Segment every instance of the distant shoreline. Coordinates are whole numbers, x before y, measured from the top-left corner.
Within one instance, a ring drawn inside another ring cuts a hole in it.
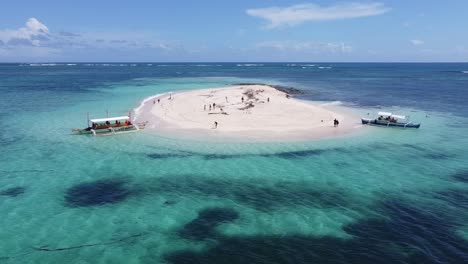
[[[146,98],[135,111],[137,122],[148,121],[146,132],[160,134],[172,137],[197,138],[213,139],[217,138],[230,139],[249,139],[273,141],[291,141],[326,138],[342,136],[358,130],[359,118],[344,111],[293,98],[291,94],[302,94],[301,90],[291,87],[262,84],[241,83],[231,86],[225,87],[160,94]],[[335,117],[340,123],[337,127],[333,125]]]

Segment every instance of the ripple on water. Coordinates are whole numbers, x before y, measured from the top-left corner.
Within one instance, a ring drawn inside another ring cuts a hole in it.
[[[461,171],[460,171],[456,173],[452,176],[455,180],[465,183],[468,183],[468,170],[466,169]]]
[[[212,178],[201,177],[187,175],[188,176],[169,176],[157,179],[156,183],[150,187],[151,192],[173,194],[177,193],[183,196],[188,195],[212,196],[222,199],[230,199],[261,211],[269,211],[279,207],[290,206],[294,207],[303,205],[321,208],[328,208],[348,205],[350,199],[345,190],[335,187],[325,188],[322,186],[314,186],[310,184],[283,181],[268,185],[261,183],[256,184],[250,181],[235,180],[222,177]]]

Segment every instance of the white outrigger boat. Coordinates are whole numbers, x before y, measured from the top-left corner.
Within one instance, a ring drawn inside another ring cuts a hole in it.
[[[372,125],[377,126],[392,127],[413,128],[419,128],[421,124],[419,123],[413,123],[409,121],[409,117],[407,116],[397,115],[392,113],[386,112],[379,112],[377,118],[373,119],[365,118],[361,118],[362,124]]]
[[[147,122],[141,122],[134,125],[130,120],[130,116],[120,116],[118,117],[112,117],[93,119],[88,119],[88,127],[84,129],[73,129],[72,132],[76,134],[90,134],[94,136],[103,136],[119,134],[126,133],[137,132],[145,128]],[[91,121],[91,127],[89,124]]]

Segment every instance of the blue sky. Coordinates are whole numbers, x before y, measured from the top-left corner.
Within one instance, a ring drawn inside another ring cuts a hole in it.
[[[72,61],[76,62],[85,61],[180,62],[201,61],[205,62],[244,61],[363,61],[400,61],[407,62],[468,61],[468,0],[441,1],[437,0],[349,1],[270,1],[240,0],[234,1],[204,0],[190,1],[174,0],[170,1],[146,0],[137,1],[59,0],[26,1],[16,0],[2,3],[0,11],[0,62]]]

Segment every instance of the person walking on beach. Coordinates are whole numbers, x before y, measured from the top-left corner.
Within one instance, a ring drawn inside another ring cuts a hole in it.
[[[160,99],[158,97],[158,103],[160,103]]]
[[[213,103],[213,109],[215,109],[216,105],[217,104]]]
[[[214,121],[214,128],[216,129],[218,125],[218,122],[216,121]]]
[[[209,110],[210,112],[212,107],[210,103],[209,108]]]
[[[242,104],[244,102],[244,98],[242,96],[241,98]]]
[[[225,100],[226,98],[226,102],[228,102],[228,97],[226,95]]]
[[[267,102],[270,102],[269,96],[267,99]]]

